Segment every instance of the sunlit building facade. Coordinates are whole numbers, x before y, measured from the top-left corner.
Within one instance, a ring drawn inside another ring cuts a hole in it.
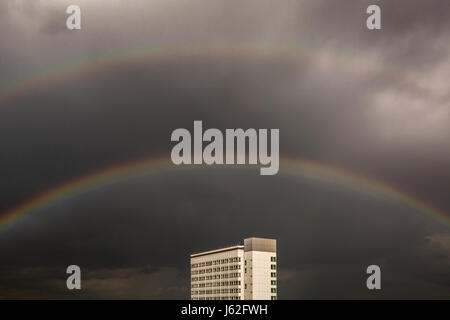
[[[190,258],[191,272],[191,300],[277,300],[277,266],[276,243],[276,239],[256,238],[246,238],[243,245],[238,245],[191,254]]]

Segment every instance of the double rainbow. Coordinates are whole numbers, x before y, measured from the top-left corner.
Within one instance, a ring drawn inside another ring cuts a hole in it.
[[[76,77],[96,70],[124,65],[131,65],[163,59],[194,58],[201,58],[226,59],[235,57],[239,58],[283,60],[295,63],[315,56],[318,52],[305,47],[296,46],[274,48],[262,45],[246,44],[235,45],[223,44],[211,44],[204,46],[168,47],[147,48],[125,51],[121,53],[105,54],[90,58],[86,60],[76,61],[24,77],[0,88],[0,107],[6,105],[9,100],[26,93],[44,83],[49,84],[56,83],[62,79]],[[141,177],[170,171],[181,170],[186,167],[173,165],[166,157],[153,157],[152,158],[126,163],[100,170],[65,183],[25,201],[14,208],[0,215],[0,229],[10,225],[14,222],[31,214],[45,210],[61,202],[110,185]],[[397,200],[450,226],[450,217],[444,212],[392,186],[330,166],[311,161],[284,156],[281,160],[280,172],[303,176],[310,176],[347,186],[357,190],[382,195]],[[358,60],[353,57],[351,59],[333,54],[334,63],[342,64],[349,72],[363,72],[377,70],[381,67],[378,63]],[[395,73],[395,70],[385,68],[385,72]],[[323,55],[323,60],[328,61],[328,55]]]

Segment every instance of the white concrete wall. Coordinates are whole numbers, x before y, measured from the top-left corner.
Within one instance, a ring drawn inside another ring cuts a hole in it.
[[[270,277],[272,272],[276,273],[276,270],[271,269],[271,265],[276,265],[276,262],[271,262],[271,257],[276,257],[276,252],[250,251],[244,252],[244,257],[247,262],[246,267],[244,262],[244,277],[247,288],[244,292],[244,298],[247,300],[271,300],[273,296],[277,297],[277,293],[272,293],[270,289],[278,287],[275,285],[271,285],[271,281],[278,279]],[[247,271],[245,274],[245,267]]]

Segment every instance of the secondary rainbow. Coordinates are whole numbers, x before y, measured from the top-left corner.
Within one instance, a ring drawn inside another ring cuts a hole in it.
[[[28,92],[42,84],[51,84],[92,72],[124,65],[132,65],[160,60],[181,59],[215,59],[219,60],[233,58],[246,59],[266,59],[276,61],[286,61],[294,64],[314,58],[317,67],[334,67],[339,68],[339,72],[362,73],[372,75],[381,72],[392,77],[401,77],[403,83],[412,83],[420,76],[405,70],[400,70],[395,66],[387,66],[375,59],[363,59],[358,56],[351,56],[343,52],[332,52],[318,48],[313,48],[304,44],[289,45],[256,43],[250,42],[234,43],[213,42],[191,45],[161,45],[128,49],[95,55],[72,61],[20,77],[0,87],[0,105],[5,106],[7,102]]]

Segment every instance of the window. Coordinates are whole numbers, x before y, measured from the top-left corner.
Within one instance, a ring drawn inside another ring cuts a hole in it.
[[[271,300],[276,300],[276,296],[271,296]]]
[[[276,277],[276,273],[274,272],[272,272],[271,275],[271,277],[274,277],[272,278]]]
[[[276,262],[276,257],[271,257],[271,262]]]
[[[271,280],[271,285],[276,285],[276,280]]]
[[[276,270],[276,265],[274,264],[272,264],[271,267],[272,270]]]
[[[276,288],[271,288],[271,293],[276,293]]]

